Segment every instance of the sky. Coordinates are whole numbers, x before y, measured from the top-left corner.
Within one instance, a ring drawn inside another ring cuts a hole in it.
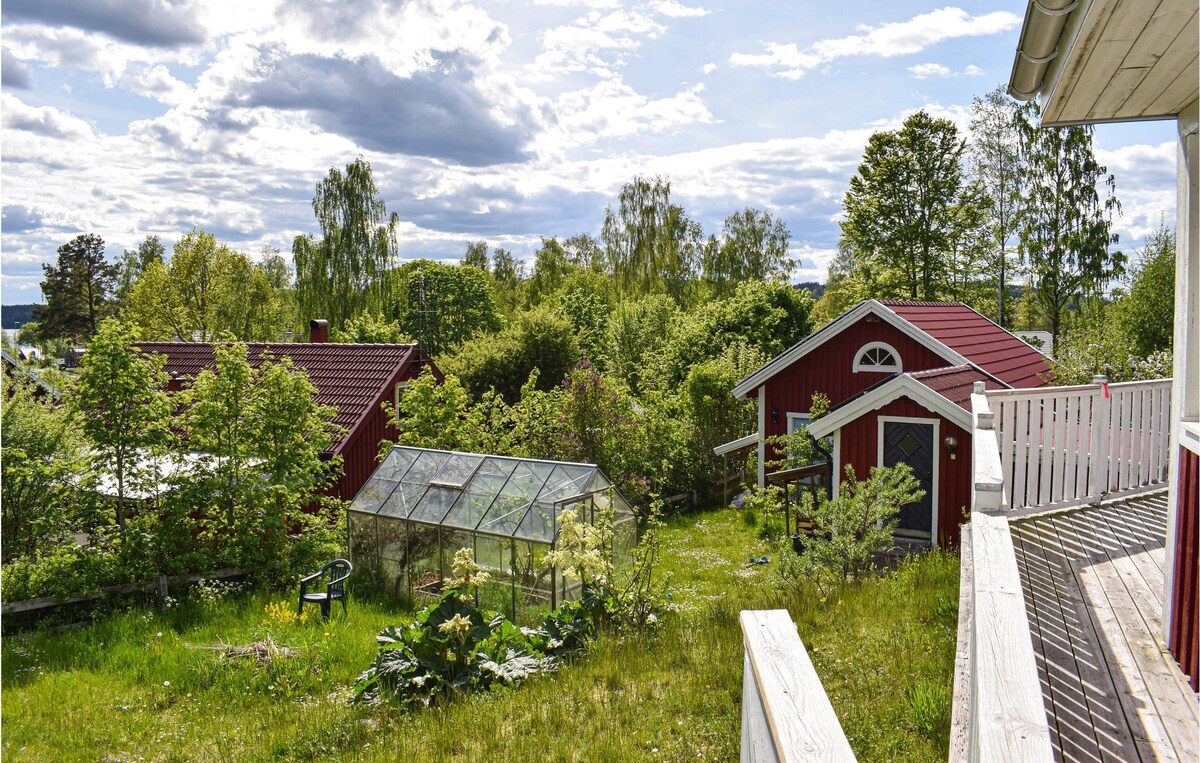
[[[749,205],[784,220],[792,234],[793,280],[823,280],[836,246],[842,198],[871,132],[896,128],[918,108],[954,120],[965,133],[972,99],[1008,81],[1026,3],[1010,0],[948,4],[915,0],[789,3],[718,0],[475,0],[202,0],[6,0],[0,8],[0,198],[0,302],[40,302],[41,264],[54,262],[57,248],[83,232],[99,234],[111,259],[153,233],[169,247],[194,227],[255,258],[271,247],[289,255],[294,236],[319,232],[311,207],[315,186],[331,169],[365,157],[389,211],[398,212],[400,259],[460,260],[469,241],[484,240],[529,260],[543,237],[596,233],[624,183],[639,175],[669,179],[673,199],[702,224],[705,234],[718,233],[726,216]],[[1137,249],[1161,221],[1174,225],[1176,147],[1174,122],[1097,126],[1096,154],[1115,177],[1124,212],[1115,225],[1123,249]]]

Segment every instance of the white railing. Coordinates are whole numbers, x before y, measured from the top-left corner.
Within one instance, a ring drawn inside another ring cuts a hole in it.
[[[952,742],[951,760],[984,761],[1023,761],[1051,763],[1053,754],[1016,556],[1003,506],[1001,461],[995,437],[991,433],[994,418],[981,388],[972,397],[974,423],[973,452],[974,473],[971,522],[964,530],[963,578],[971,581],[960,588],[960,618],[968,618],[969,625],[960,628],[960,637],[970,643],[958,647],[966,651],[965,683],[956,679],[955,715],[965,714],[965,754]]]
[[[741,611],[740,619],[745,645],[744,665],[741,761],[745,763],[800,761],[854,761],[855,757],[787,610],[748,611]]]
[[[1170,379],[1108,384],[1104,377],[1096,377],[1093,384],[1065,387],[986,391],[987,407],[976,413],[993,412],[1003,485],[1002,505],[1011,511],[1033,507],[1054,508],[1096,503],[1109,494],[1130,494],[1166,481],[1169,452]]]

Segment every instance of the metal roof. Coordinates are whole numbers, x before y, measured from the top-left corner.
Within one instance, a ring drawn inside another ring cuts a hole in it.
[[[266,353],[275,358],[288,357],[296,368],[303,369],[317,390],[316,400],[319,404],[336,406],[338,412],[333,422],[345,429],[346,434],[332,444],[329,451],[338,453],[355,429],[385,393],[390,394],[389,385],[406,363],[415,355],[416,344],[248,343],[248,358],[252,366],[260,366]],[[136,345],[145,353],[167,356],[165,369],[174,381],[192,381],[202,370],[214,368],[215,362],[213,344],[198,342],[143,342]]]
[[[354,498],[348,511],[449,527],[496,536],[551,543],[557,535],[559,513],[570,504],[602,492],[609,496],[616,521],[633,517],[633,511],[597,465],[395,446]]]
[[[1013,387],[1039,387],[1045,384],[1050,370],[1043,355],[1033,347],[969,307],[960,303],[901,301],[885,300],[881,303],[931,337],[960,354],[975,365]]]

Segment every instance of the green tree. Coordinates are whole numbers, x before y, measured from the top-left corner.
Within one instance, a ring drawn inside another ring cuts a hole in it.
[[[340,330],[347,319],[368,311],[381,311],[390,301],[390,272],[396,264],[398,248],[396,231],[399,221],[395,212],[389,215],[372,176],[370,164],[360,156],[342,171],[335,167],[317,185],[312,207],[322,234],[319,241],[308,235],[296,237],[292,245],[296,272],[297,305],[301,318],[326,318],[331,328]]]
[[[649,361],[667,341],[675,325],[683,317],[680,309],[673,299],[665,295],[659,294],[619,302],[610,314],[606,326],[605,356],[609,367],[630,389],[639,394],[644,389],[645,371]]]
[[[461,264],[465,266],[472,266],[478,268],[486,273],[490,271],[487,241],[480,241],[468,242],[466,252]]]
[[[277,264],[254,263],[245,255],[218,243],[213,235],[199,230],[192,230],[175,245],[169,264],[151,260],[130,292],[125,307],[125,317],[136,324],[150,340],[211,341],[218,337],[228,336],[241,341],[278,340],[292,320],[286,292],[272,287],[281,277]]]
[[[787,283],[752,281],[740,284],[732,298],[705,305],[678,325],[665,345],[651,358],[647,373],[652,375],[658,390],[671,390],[684,381],[691,367],[717,357],[730,345],[739,343],[768,357],[773,357],[790,347],[811,332],[812,299],[808,290],[795,290]]]
[[[1140,358],[1171,349],[1173,340],[1176,248],[1174,232],[1162,224],[1159,229],[1148,236],[1130,278],[1128,296],[1118,302],[1121,323],[1125,326],[1131,339],[1133,352]]]
[[[496,246],[493,252],[493,267],[492,271],[495,300],[500,311],[507,316],[522,303],[522,284],[524,264],[516,262],[510,251]]]
[[[446,265],[429,260],[422,259],[407,263],[394,272],[393,301],[390,309],[404,333],[417,339],[426,351],[436,356],[451,351],[480,334],[499,330],[501,323],[486,274],[474,267]]]
[[[772,217],[768,212],[748,207],[726,218],[720,239],[712,238],[705,249],[702,263],[704,279],[717,298],[730,297],[739,283],[752,280],[788,280],[796,262],[787,255],[791,235],[783,221]]]
[[[134,285],[151,262],[162,262],[164,258],[165,248],[157,235],[147,235],[135,250],[125,250],[117,265],[115,296],[117,302],[123,305],[128,298]]]
[[[96,333],[99,324],[111,311],[111,301],[117,268],[105,261],[103,239],[94,234],[84,234],[59,247],[56,265],[44,264],[41,288],[46,303],[35,307],[31,314],[45,340],[89,338]]]
[[[525,302],[527,307],[534,307],[544,302],[561,288],[565,280],[576,268],[570,261],[566,251],[557,239],[542,237],[540,248],[536,251],[532,275],[526,284],[525,293]]]
[[[489,389],[494,389],[510,405],[515,405],[533,370],[539,371],[536,388],[545,391],[557,386],[568,371],[581,357],[574,327],[568,318],[543,306],[533,310],[517,314],[501,332],[480,337],[462,346],[456,354],[445,359],[440,365],[447,373],[456,375],[475,400],[480,400]]]
[[[392,344],[410,344],[413,340],[402,331],[398,322],[394,321],[389,321],[379,314],[364,314],[355,318],[349,319],[342,330],[334,333],[332,341],[339,343]]]
[[[71,408],[58,405],[49,395],[39,395],[37,386],[28,379],[3,373],[1,394],[4,401],[0,421],[3,437],[0,453],[0,489],[3,493],[2,510],[3,532],[0,536],[5,563],[19,556],[30,557],[62,541],[67,534],[79,526],[69,508],[76,498],[75,487],[85,471],[86,450]]]
[[[854,255],[871,261],[881,292],[871,296],[931,300],[942,298],[948,281],[947,267],[953,238],[961,218],[958,210],[962,180],[960,158],[964,146],[952,121],[934,118],[922,110],[907,118],[900,130],[877,132],[870,137],[862,160],[845,196],[841,233]]]
[[[1020,105],[1008,95],[1004,86],[998,86],[984,96],[972,99],[971,140],[969,151],[971,172],[989,203],[986,224],[991,246],[986,272],[997,284],[996,322],[1003,327],[1012,319],[1006,311],[1007,287],[1016,259],[1014,243],[1017,238],[1022,211],[1025,170],[1016,115]]]
[[[79,380],[69,398],[71,408],[78,416],[82,431],[92,445],[94,465],[114,479],[116,494],[115,508],[117,525],[125,527],[125,506],[130,491],[148,493],[159,487],[147,483],[157,477],[147,465],[170,445],[171,436],[169,426],[174,404],[165,391],[168,377],[164,369],[165,357],[144,355],[137,347],[138,332],[136,327],[114,318],[103,322],[83,358]]]
[[[1112,214],[1120,212],[1120,205],[1115,195],[1115,178],[1096,161],[1092,148],[1092,128],[1088,126],[1050,128],[1038,126],[1039,110],[1032,100],[1019,111],[1019,121],[1022,154],[1028,168],[1020,241],[1035,289],[1034,297],[1048,320],[1054,343],[1058,342],[1069,306],[1087,297],[1098,295],[1109,281],[1121,275],[1126,257],[1120,252],[1109,248],[1119,240],[1111,231]],[[1102,184],[1107,188],[1107,198],[1101,201],[1097,188]]]
[[[665,292],[683,304],[699,262],[702,246],[700,225],[688,217],[683,208],[671,202],[669,182],[661,178],[651,180],[639,176],[624,185],[620,193],[617,210],[606,209],[601,235],[609,271],[615,278],[619,294],[623,297]]]
[[[473,451],[478,432],[474,423],[470,418],[471,397],[455,375],[447,373],[441,381],[425,365],[417,377],[409,382],[402,392],[395,409],[389,409],[399,433],[398,444],[433,449]],[[381,454],[390,450],[392,443],[382,445]]]

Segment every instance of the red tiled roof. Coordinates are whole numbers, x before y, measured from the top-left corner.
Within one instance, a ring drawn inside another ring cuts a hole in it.
[[[971,365],[954,366],[908,373],[908,375],[931,390],[968,411],[971,410],[970,396],[975,382],[983,380],[988,390],[1006,389],[1010,386]]]
[[[252,366],[260,365],[265,350],[276,358],[289,357],[296,367],[305,370],[317,390],[316,400],[319,404],[336,406],[338,412],[334,421],[346,430],[346,435],[331,446],[330,451],[336,454],[344,446],[350,435],[384,393],[388,385],[409,359],[416,345],[403,344],[276,343],[249,343],[249,360]],[[144,353],[167,356],[166,370],[174,380],[191,380],[201,371],[215,365],[212,344],[197,342],[144,342],[137,345]]]
[[[899,316],[947,346],[981,368],[1015,388],[1043,386],[1049,377],[1049,367],[1044,356],[1032,347],[962,303],[895,301],[880,301]]]

